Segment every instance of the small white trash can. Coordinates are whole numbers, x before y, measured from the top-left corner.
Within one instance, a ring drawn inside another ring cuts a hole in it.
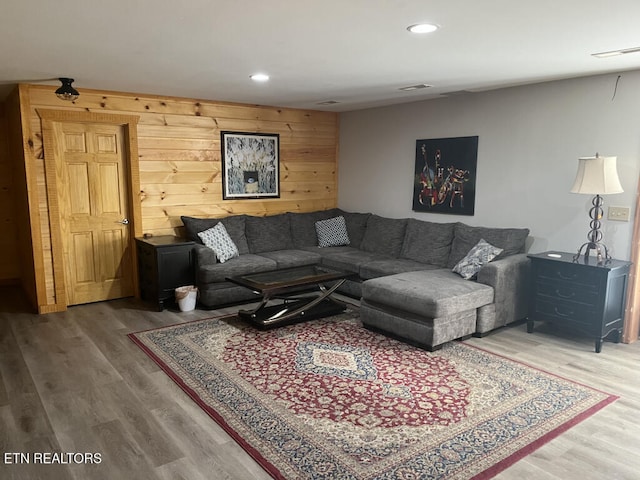
[[[180,311],[185,312],[194,310],[195,308],[198,290],[196,286],[190,285],[186,286],[182,286],[175,289],[175,297],[179,307]]]

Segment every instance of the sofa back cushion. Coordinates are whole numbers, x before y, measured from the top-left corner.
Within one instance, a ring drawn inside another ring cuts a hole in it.
[[[245,232],[245,223],[246,215],[238,215],[221,218],[199,218],[184,216],[180,216],[185,227],[186,235],[188,239],[200,244],[204,244],[198,234],[212,228],[220,222],[224,225],[229,236],[237,247],[240,254],[244,254],[249,253],[249,248]]]
[[[360,249],[365,251],[398,257],[401,252],[403,244],[407,222],[407,219],[394,219],[371,215],[368,219],[364,237],[360,245]]]
[[[447,266],[452,268],[482,239],[494,246],[504,250],[495,260],[507,257],[514,254],[525,252],[525,243],[529,233],[529,229],[525,228],[500,228],[478,227],[469,226],[462,223],[457,223],[454,230],[454,236]]]
[[[292,240],[289,214],[281,214],[272,216],[260,217],[248,216],[246,219],[246,232],[250,253],[258,253],[282,250],[293,249],[294,245]]]
[[[350,246],[357,248],[360,248],[366,230],[368,218],[372,215],[369,213],[359,213],[347,212],[339,209],[335,216],[342,215],[345,219],[348,234],[350,241]]]
[[[186,216],[181,216],[181,219],[185,228],[186,235],[187,239],[203,245],[202,239],[197,234],[215,226],[221,220],[218,218],[198,218]]]
[[[427,264],[443,267],[447,266],[454,234],[455,223],[436,223],[409,218],[407,225],[406,232],[400,256],[404,258]]]
[[[290,213],[291,236],[295,248],[318,246],[315,224],[318,221],[325,220],[340,215],[338,208],[320,211],[300,213]]]

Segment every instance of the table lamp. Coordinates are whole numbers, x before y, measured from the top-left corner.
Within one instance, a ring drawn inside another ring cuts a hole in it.
[[[598,263],[611,259],[606,246],[601,241],[603,237],[600,227],[603,214],[603,200],[601,195],[621,193],[623,192],[618,176],[616,166],[617,157],[601,157],[597,152],[595,157],[583,157],[578,159],[579,163],[578,169],[573,186],[570,191],[574,193],[589,194],[595,195],[592,201],[593,207],[589,210],[591,231],[586,235],[589,241],[583,244],[574,257],[574,261],[578,260],[584,249],[584,260],[588,260],[591,250],[595,250],[597,255]]]

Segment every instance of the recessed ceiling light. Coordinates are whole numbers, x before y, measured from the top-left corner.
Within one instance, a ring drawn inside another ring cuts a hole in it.
[[[265,82],[269,80],[269,75],[262,73],[258,73],[250,75],[250,77],[253,81],[260,82]]]
[[[640,47],[636,47],[632,48],[624,49],[597,53],[592,54],[592,56],[599,58],[604,58],[621,55],[631,53],[635,53],[640,52]]]
[[[419,34],[430,33],[435,31],[439,28],[436,24],[423,23],[418,24],[414,24],[406,28],[409,32]]]

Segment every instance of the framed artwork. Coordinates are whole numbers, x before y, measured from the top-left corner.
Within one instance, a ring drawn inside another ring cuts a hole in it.
[[[222,131],[221,136],[221,148],[223,195],[224,200],[237,199],[280,198],[279,184],[279,134],[250,133]]]
[[[415,171],[413,193],[413,210],[421,212],[441,213],[474,216],[477,162],[478,136],[416,140],[416,147]]]

